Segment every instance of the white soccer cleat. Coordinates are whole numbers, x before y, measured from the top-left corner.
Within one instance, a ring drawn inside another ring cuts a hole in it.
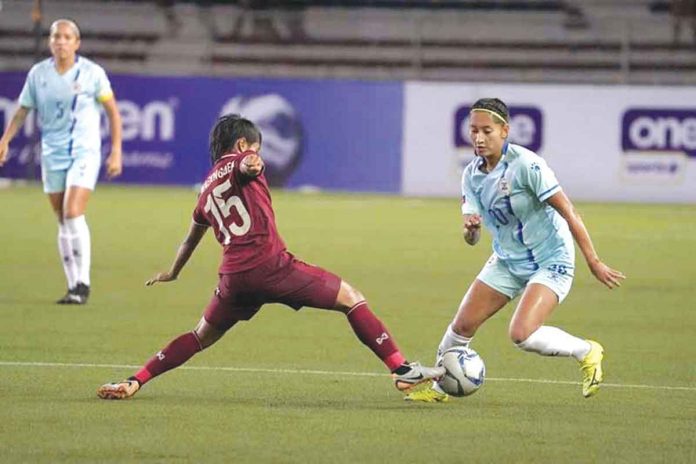
[[[403,392],[408,392],[418,385],[438,379],[445,374],[445,369],[442,367],[423,367],[420,363],[414,362],[408,364],[409,370],[403,374],[392,374],[397,389]]]

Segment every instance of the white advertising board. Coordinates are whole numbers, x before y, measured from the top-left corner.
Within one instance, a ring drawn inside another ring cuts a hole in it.
[[[502,85],[498,84],[409,82],[405,85],[402,178],[402,194],[418,196],[454,196],[460,194],[460,174],[465,164],[474,156],[469,141],[467,123],[468,108],[480,97],[497,97],[506,102],[511,112],[511,140],[535,151],[547,160],[567,193],[575,200],[696,203],[696,88],[684,87],[574,86],[562,85]]]

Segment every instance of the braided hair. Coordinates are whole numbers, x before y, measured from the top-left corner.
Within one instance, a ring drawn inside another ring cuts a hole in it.
[[[508,107],[503,101],[497,98],[483,98],[476,101],[472,106],[470,112],[479,111],[483,111],[492,115],[499,123],[508,124],[510,119]]]

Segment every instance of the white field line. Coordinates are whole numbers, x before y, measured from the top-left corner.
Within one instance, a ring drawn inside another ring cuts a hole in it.
[[[219,371],[257,373],[283,374],[347,376],[362,377],[386,377],[385,373],[357,372],[312,370],[298,369],[279,369],[257,368],[229,367],[201,366],[184,366],[177,368],[179,370]],[[0,367],[43,367],[66,368],[97,368],[120,369],[139,369],[141,365],[114,364],[74,363],[44,362],[0,361]],[[696,386],[677,386],[634,384],[626,384],[604,383],[604,387],[631,389],[642,389],[684,391],[696,391]],[[487,377],[486,381],[570,385],[579,385],[579,382],[558,380],[515,378],[495,378]]]

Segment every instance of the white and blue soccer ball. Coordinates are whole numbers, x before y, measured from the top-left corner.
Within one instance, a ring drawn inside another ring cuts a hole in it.
[[[444,352],[440,358],[438,365],[444,367],[446,371],[444,375],[438,382],[439,387],[447,394],[457,397],[461,397],[471,395],[480,389],[484,382],[485,376],[485,365],[482,359],[477,352],[469,348],[461,347],[453,347]]]

